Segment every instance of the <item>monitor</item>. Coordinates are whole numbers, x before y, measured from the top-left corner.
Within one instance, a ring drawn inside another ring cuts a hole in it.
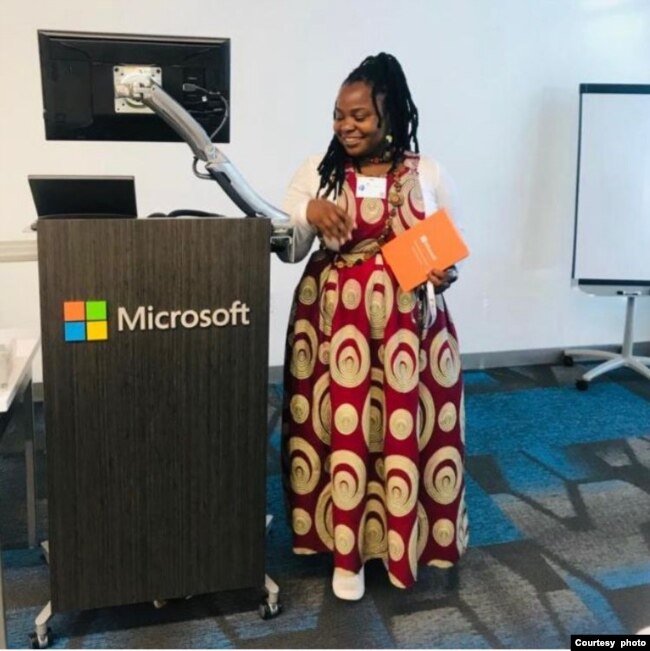
[[[60,140],[181,141],[181,137],[152,111],[140,103],[125,99],[116,99],[114,88],[120,76],[140,67],[151,71],[156,82],[197,120],[214,142],[229,142],[230,64],[230,39],[70,32],[39,30],[38,35],[46,140]]]
[[[92,218],[135,218],[137,214],[134,176],[77,176],[29,175],[28,179],[37,213],[39,218]]]

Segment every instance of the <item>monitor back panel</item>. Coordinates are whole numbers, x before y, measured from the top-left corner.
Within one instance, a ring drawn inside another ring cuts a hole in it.
[[[30,175],[28,179],[34,202],[39,218],[102,217],[135,218],[137,214],[134,176],[48,176]]]

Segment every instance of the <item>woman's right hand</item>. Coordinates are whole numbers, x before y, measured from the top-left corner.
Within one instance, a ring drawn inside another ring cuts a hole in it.
[[[307,206],[306,216],[308,223],[318,230],[324,237],[337,241],[342,245],[351,239],[351,234],[354,227],[352,217],[335,204],[325,199],[312,199]]]
[[[436,269],[431,270],[427,275],[427,279],[433,286],[436,294],[444,292],[454,282],[458,279],[458,273],[455,265],[444,270]]]

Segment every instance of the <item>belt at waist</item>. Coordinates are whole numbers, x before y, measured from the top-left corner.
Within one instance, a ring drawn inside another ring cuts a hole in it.
[[[338,251],[325,250],[331,256],[332,262],[337,268],[348,267],[358,265],[373,257],[381,251],[381,244],[379,240],[369,239],[360,242],[348,251]]]

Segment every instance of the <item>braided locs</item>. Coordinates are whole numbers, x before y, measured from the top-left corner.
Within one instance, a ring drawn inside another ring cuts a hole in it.
[[[418,121],[418,111],[412,99],[405,75],[399,62],[393,55],[382,52],[374,56],[369,56],[345,78],[343,85],[359,82],[367,83],[370,88],[373,104],[381,123],[382,116],[379,110],[377,95],[384,95],[383,117],[388,120],[392,137],[392,153],[391,160],[393,167],[401,160],[405,151],[411,150],[418,153],[419,145],[417,137]],[[318,168],[320,177],[319,196],[328,196],[333,190],[336,196],[340,194],[345,177],[345,167],[347,155],[339,140],[334,135]]]

